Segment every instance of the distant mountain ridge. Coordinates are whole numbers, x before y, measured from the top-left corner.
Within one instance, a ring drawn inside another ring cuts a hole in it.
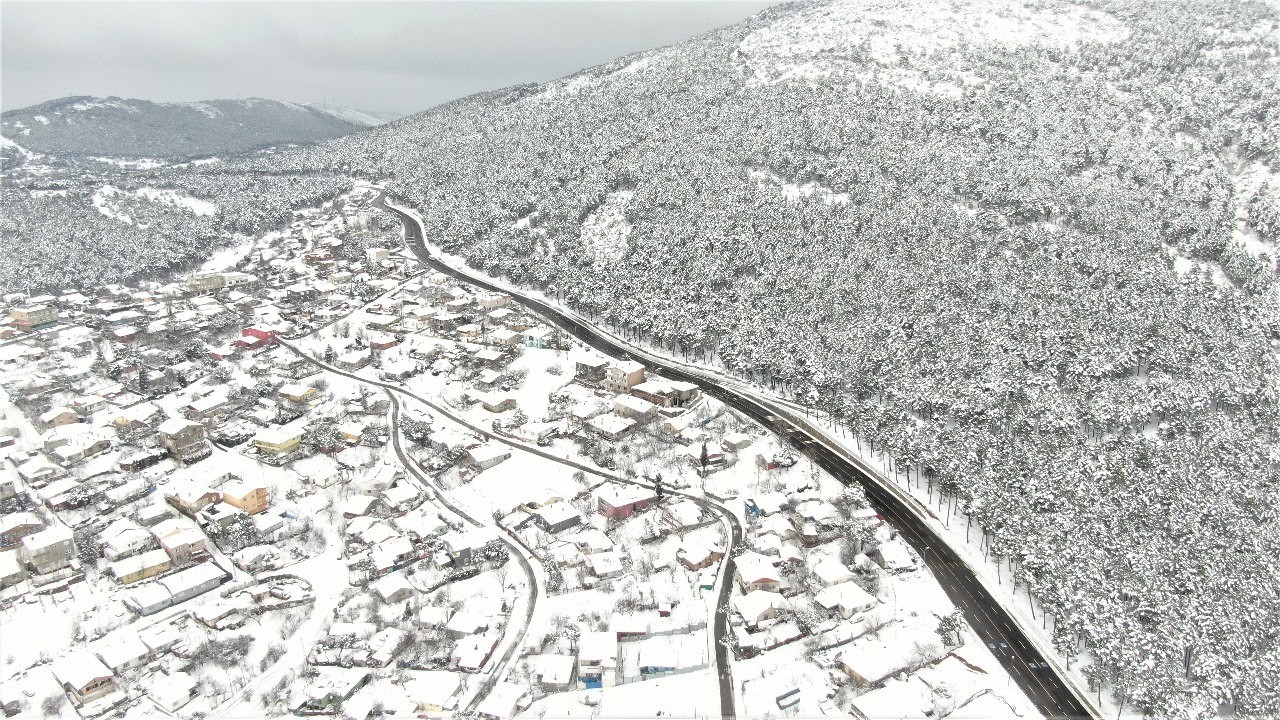
[[[177,103],[157,103],[144,100],[71,96],[4,113],[0,118],[0,133],[29,150],[53,154],[180,158],[202,155],[240,153],[271,145],[309,143],[332,139],[388,121],[392,116],[335,106],[298,104],[258,98]]]

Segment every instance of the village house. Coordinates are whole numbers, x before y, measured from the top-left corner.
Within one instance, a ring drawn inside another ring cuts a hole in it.
[[[202,424],[186,419],[171,418],[162,423],[156,430],[157,439],[162,446],[166,448],[175,459],[185,463],[194,462],[209,456],[213,450],[207,438],[206,429]]]
[[[371,351],[383,352],[391,349],[400,344],[395,336],[389,333],[383,332],[371,332],[368,336],[368,346]]]
[[[682,408],[687,407],[701,397],[701,392],[696,384],[680,381],[674,381],[661,378],[651,378],[640,383],[631,388],[631,394],[663,408]]]
[[[349,371],[353,371],[361,369],[368,365],[372,359],[370,351],[366,350],[352,350],[338,355],[333,364],[337,367]]]
[[[193,401],[183,408],[183,413],[188,419],[199,420],[215,418],[222,414],[228,409],[229,399],[225,389],[219,389],[203,397]]]
[[[609,483],[600,487],[597,491],[598,508],[602,514],[611,519],[624,519],[646,509],[658,499],[655,493],[650,489],[637,486]]]
[[[50,667],[53,676],[75,705],[79,706],[114,692],[116,688],[114,673],[97,657],[86,649],[77,649],[53,663]]]
[[[6,588],[24,581],[27,577],[26,570],[20,560],[20,552],[16,549],[0,551],[0,589]]]
[[[281,386],[277,392],[281,396],[292,402],[299,403],[308,403],[315,399],[319,396],[319,392],[316,388],[294,383],[289,383]]]
[[[700,570],[709,567],[722,559],[724,555],[723,551],[719,549],[714,549],[694,540],[685,540],[679,546],[676,553],[677,560],[685,567],[692,571]]]
[[[657,406],[639,397],[632,395],[619,395],[614,400],[613,411],[617,416],[633,419],[640,423],[656,417],[658,410]]]
[[[581,519],[577,511],[568,502],[553,502],[535,510],[533,514],[538,525],[544,530],[550,533],[558,533],[580,524]]]
[[[191,478],[172,481],[164,495],[165,500],[186,515],[193,517],[198,513],[219,500],[221,495],[207,486],[208,485]]]
[[[918,627],[908,628],[895,623],[889,629],[861,638],[847,647],[837,660],[838,667],[860,688],[875,687],[897,674],[930,664],[947,654],[936,632],[922,623]]]
[[[525,330],[523,334],[523,344],[527,347],[535,349],[546,349],[553,341],[553,333],[550,329],[538,327]]]
[[[249,515],[254,515],[267,509],[269,505],[269,492],[265,486],[254,484],[241,480],[234,480],[221,487],[222,500]]]
[[[117,561],[155,547],[155,542],[153,536],[139,524],[127,518],[119,518],[106,527],[99,535],[98,541],[102,549],[103,556],[109,561]]]
[[[521,333],[516,331],[504,328],[500,328],[489,333],[488,339],[491,344],[499,346],[511,347],[522,343],[523,337]]]
[[[24,562],[38,574],[49,573],[69,566],[75,553],[75,546],[72,530],[62,525],[55,525],[46,529],[22,538],[22,555]]]
[[[43,523],[35,514],[28,512],[18,512],[0,517],[0,549],[12,548],[18,545],[24,537],[34,534],[43,528]]]
[[[254,349],[269,346],[275,344],[276,340],[276,330],[271,328],[255,325],[243,329],[240,337],[235,344],[239,347],[247,349]]]
[[[261,453],[271,456],[283,456],[298,450],[301,446],[305,432],[300,426],[271,426],[256,434],[253,439],[254,445]]]
[[[755,629],[761,622],[777,617],[778,610],[787,608],[787,604],[780,594],[763,590],[754,590],[734,598],[732,602],[733,610],[743,618],[749,628]]]
[[[853,581],[846,581],[824,588],[815,595],[815,602],[826,610],[839,612],[842,617],[847,619],[856,613],[868,610],[877,604],[877,600]]]
[[[579,641],[577,671],[578,680],[585,689],[611,687],[617,684],[619,648],[616,633],[605,631],[582,632]]]
[[[546,692],[561,692],[569,690],[575,686],[576,676],[576,659],[573,655],[553,654],[530,656],[530,664],[535,682]]]
[[[47,428],[54,428],[70,424],[81,422],[81,416],[72,409],[64,406],[59,406],[51,409],[40,415],[38,419],[41,425]]]
[[[56,307],[39,305],[12,307],[9,312],[14,327],[23,332],[30,332],[48,327],[58,322],[59,314]]]
[[[781,592],[783,585],[783,580],[780,573],[766,556],[752,551],[748,551],[737,557],[735,565],[735,574],[741,590],[745,593],[757,590],[764,590],[772,592]]]
[[[141,581],[169,571],[172,567],[172,559],[164,549],[155,549],[113,562],[108,568],[108,572],[121,586]]]
[[[471,449],[466,452],[466,461],[480,470],[484,470],[495,466],[511,457],[511,451],[508,446],[497,443],[488,443]]]
[[[637,426],[636,421],[613,413],[605,413],[588,418],[583,424],[596,434],[608,440],[616,442],[624,437]]]
[[[616,394],[624,394],[629,393],[631,389],[644,381],[645,375],[644,365],[636,361],[611,361],[606,370],[604,386],[608,392]]]
[[[150,530],[161,547],[169,556],[174,565],[180,566],[204,557],[207,553],[205,542],[206,538],[201,532],[185,524],[179,520],[175,518],[161,521]]]

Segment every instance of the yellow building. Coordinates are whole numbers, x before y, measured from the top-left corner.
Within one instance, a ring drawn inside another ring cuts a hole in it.
[[[254,442],[259,451],[266,453],[283,455],[293,452],[301,446],[304,435],[304,430],[285,426],[277,426],[265,429],[257,434],[254,438]]]
[[[293,402],[302,403],[309,402],[314,399],[319,395],[319,391],[315,388],[299,384],[290,383],[282,386],[279,390],[279,394]]]
[[[172,569],[172,562],[170,556],[162,549],[156,549],[112,563],[109,568],[110,573],[120,584],[125,585],[144,580],[159,575]]]
[[[251,515],[264,511],[269,505],[269,494],[267,488],[263,486],[246,483],[242,481],[238,481],[226,484],[222,489],[222,495],[223,501],[241,510],[247,514]]]

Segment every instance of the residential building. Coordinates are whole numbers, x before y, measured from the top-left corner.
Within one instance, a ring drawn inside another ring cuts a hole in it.
[[[54,525],[44,530],[27,536],[22,539],[22,555],[25,562],[38,574],[49,573],[69,566],[75,553],[75,546],[72,530],[62,525]]]
[[[109,566],[108,571],[121,585],[125,585],[144,580],[169,571],[173,566],[172,557],[163,549],[156,549],[116,561]]]
[[[10,308],[10,316],[15,327],[24,332],[29,332],[51,326],[59,320],[59,314],[56,307],[39,305],[27,306]]]
[[[0,517],[0,549],[10,548],[18,545],[24,537],[34,534],[43,528],[43,522],[35,514],[28,512],[17,512]]]
[[[176,518],[172,518],[159,523],[152,528],[151,532],[161,547],[169,556],[174,565],[182,565],[203,557],[207,554],[206,539],[202,533]]]
[[[201,482],[191,479],[175,480],[164,494],[165,500],[186,515],[193,517],[220,499],[220,494]]]
[[[205,428],[202,424],[186,419],[172,418],[162,423],[156,430],[158,442],[177,460],[186,463],[197,461],[209,456],[212,451]]]
[[[20,552],[16,549],[0,551],[0,590],[24,581],[27,575],[26,570],[20,559]]]
[[[280,387],[278,394],[293,402],[300,403],[308,403],[315,399],[319,396],[319,392],[316,388],[294,383],[289,383]]]
[[[225,485],[222,489],[222,497],[223,501],[241,510],[250,516],[266,510],[269,505],[269,495],[268,490],[265,486],[253,484],[240,480],[236,480]]]
[[[508,446],[497,443],[487,443],[467,451],[467,460],[481,470],[487,469],[500,463],[511,457],[511,451]]]
[[[81,422],[81,416],[72,409],[64,406],[59,406],[49,410],[39,416],[39,421],[44,427],[53,428],[75,423]]]
[[[645,377],[645,370],[644,365],[636,361],[613,361],[607,366],[604,385],[606,390],[615,394],[629,393],[631,389],[644,381]]]
[[[600,487],[597,491],[598,506],[601,513],[611,519],[624,519],[644,510],[656,501],[657,497],[652,490],[637,486],[609,483]]]
[[[188,276],[186,280],[187,289],[191,292],[198,293],[212,292],[223,288],[226,284],[226,278],[223,273],[211,272],[205,272],[203,273],[194,273]]]
[[[300,448],[305,434],[304,430],[300,427],[294,426],[274,426],[263,430],[254,436],[254,443],[260,452],[271,455],[286,455]]]
[[[54,677],[75,705],[79,706],[115,691],[116,686],[114,673],[97,657],[86,649],[79,649],[52,663],[50,669]]]

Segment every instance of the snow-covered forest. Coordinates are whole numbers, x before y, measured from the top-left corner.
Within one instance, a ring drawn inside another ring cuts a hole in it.
[[[202,168],[161,168],[136,172],[96,173],[91,177],[60,169],[55,178],[42,181],[42,188],[4,187],[0,192],[5,211],[0,217],[0,234],[9,253],[0,265],[0,287],[7,292],[94,286],[141,277],[167,277],[201,261],[214,249],[231,241],[238,234],[250,235],[289,224],[294,209],[314,206],[351,188],[349,179],[332,175],[267,175],[225,174]]]
[[[216,204],[221,214],[166,226],[171,209],[152,208],[156,245],[70,195],[33,198],[7,188],[1,231],[23,265],[6,264],[0,285],[41,273],[52,284],[89,281],[207,253],[209,241],[172,235],[207,226],[209,237],[281,218],[291,205],[339,191],[344,175],[389,179],[392,192],[421,210],[431,242],[678,356],[705,359],[814,405],[933,483],[981,522],[996,555],[1008,558],[1054,623],[1058,645],[1068,656],[1085,647],[1095,660],[1089,670],[1128,702],[1160,716],[1212,716],[1224,702],[1244,714],[1273,714],[1280,705],[1280,453],[1278,245],[1280,241],[1280,10],[1263,2],[1037,3],[1032,10],[977,3],[955,11],[923,2],[891,12],[875,2],[850,1],[782,7],[684,44],[628,57],[547,85],[516,87],[467,98],[365,133],[286,153],[233,160],[135,183],[173,187]]]

